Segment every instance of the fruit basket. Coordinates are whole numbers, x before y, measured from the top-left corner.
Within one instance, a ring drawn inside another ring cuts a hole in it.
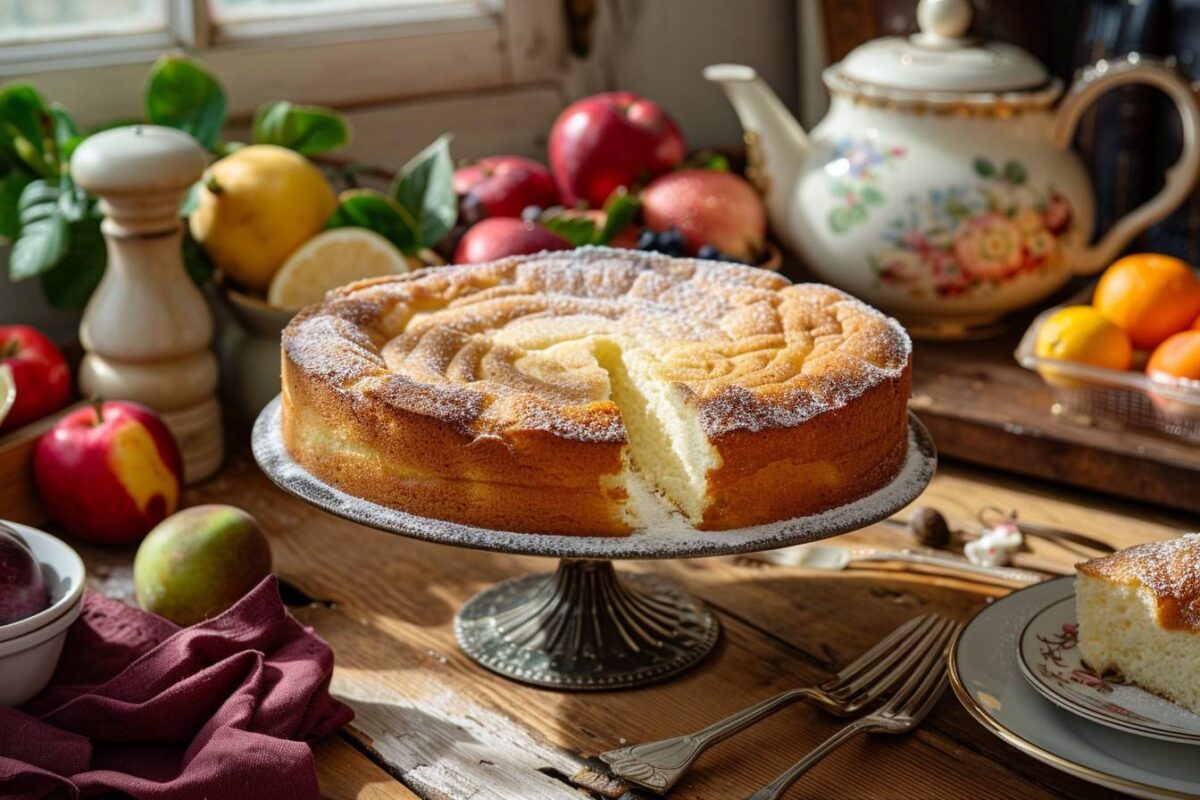
[[[1186,440],[1200,442],[1200,385],[1173,384],[1152,379],[1140,371],[1106,369],[1086,364],[1037,356],[1035,347],[1040,327],[1060,306],[1043,311],[1031,324],[1015,351],[1016,360],[1024,367],[1038,372],[1053,389],[1056,413],[1073,422],[1113,426],[1146,428]]]

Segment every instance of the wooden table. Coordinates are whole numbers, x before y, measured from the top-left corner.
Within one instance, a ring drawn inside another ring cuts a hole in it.
[[[938,611],[965,620],[1000,591],[956,580],[882,570],[815,573],[737,558],[622,564],[621,569],[653,571],[679,581],[718,611],[724,632],[715,652],[695,670],[657,687],[608,693],[562,693],[519,686],[488,673],[459,653],[452,636],[453,613],[475,592],[504,578],[553,568],[549,561],[453,549],[383,534],[325,515],[275,489],[244,454],[235,454],[217,478],[188,492],[186,503],[221,502],[240,505],[262,520],[271,537],[277,573],[290,585],[294,613],[332,643],[338,661],[332,691],[356,710],[354,723],[316,748],[321,787],[329,798],[431,798],[455,800],[576,800],[591,797],[566,783],[588,756],[625,744],[693,730],[776,692],[821,681],[905,619],[923,611]],[[793,788],[790,797],[1104,798],[1116,795],[1062,774],[1005,745],[973,721],[949,691],[924,725],[907,738],[857,738],[841,748]],[[1122,547],[1200,527],[1195,518],[945,463],[920,503],[933,505],[964,526],[984,504],[1017,508],[1025,519],[1076,529]],[[798,704],[707,753],[669,797],[717,800],[745,797],[839,727],[839,721]],[[82,547],[96,589],[128,599],[132,551]],[[899,544],[904,534],[882,524],[838,540]],[[1049,545],[1037,552],[1070,563],[1072,557]]]

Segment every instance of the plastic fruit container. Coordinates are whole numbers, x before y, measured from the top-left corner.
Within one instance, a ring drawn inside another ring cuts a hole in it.
[[[1043,311],[1028,328],[1014,354],[1017,361],[1025,368],[1039,372],[1054,391],[1055,412],[1070,420],[1085,423],[1104,423],[1110,426],[1145,428],[1188,441],[1200,442],[1200,383],[1173,383],[1152,379],[1139,370],[1112,370],[1074,362],[1036,356],[1035,345],[1041,325],[1061,306]]]
[[[56,668],[69,627],[78,617],[82,611],[85,570],[83,563],[75,551],[62,541],[46,533],[24,525],[6,522],[28,545],[43,568],[52,605],[37,614],[0,627],[0,706],[15,706],[25,702],[44,688]]]

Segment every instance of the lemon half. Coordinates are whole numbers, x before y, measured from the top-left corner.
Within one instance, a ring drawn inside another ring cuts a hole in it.
[[[281,308],[294,309],[322,301],[329,290],[363,279],[407,273],[410,269],[403,254],[385,238],[367,229],[350,227],[325,231],[314,237],[288,258],[269,284],[267,299],[270,304]]]

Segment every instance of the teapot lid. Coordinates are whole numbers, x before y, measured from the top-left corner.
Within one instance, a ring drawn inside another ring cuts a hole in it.
[[[985,42],[966,35],[972,19],[972,8],[969,0],[920,0],[916,11],[920,32],[909,37],[890,37],[873,40],[855,49],[842,62],[839,70],[843,76],[857,82],[895,89],[943,92],[1010,92],[1035,88],[1046,84],[1049,77],[1046,68],[1027,51],[1013,45],[1000,42]]]

